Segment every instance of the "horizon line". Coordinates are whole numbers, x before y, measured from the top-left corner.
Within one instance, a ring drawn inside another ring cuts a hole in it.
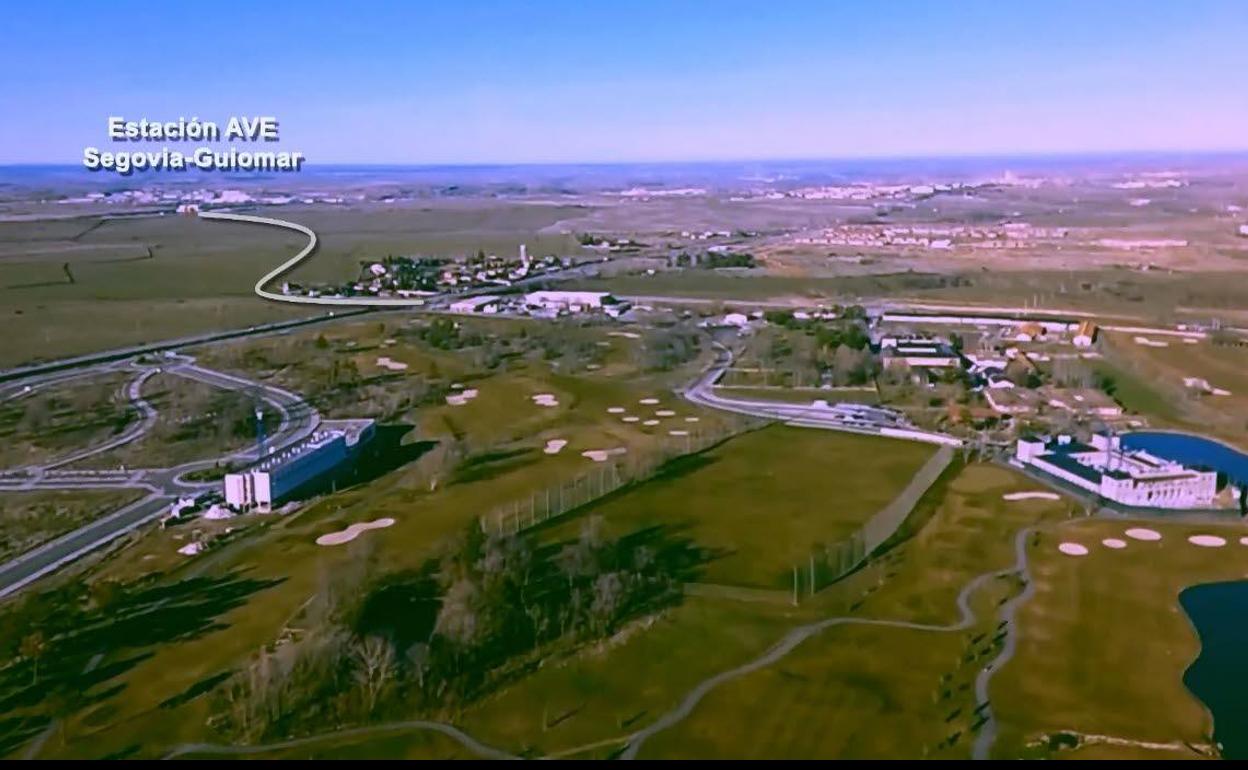
[[[886,153],[855,155],[734,156],[726,157],[677,159],[673,158],[605,160],[510,160],[382,161],[315,161],[309,158],[305,160],[305,166],[369,168],[424,167],[461,168],[543,166],[602,166],[761,163],[803,163],[860,161],[1036,159],[1057,158],[1086,158],[1128,156],[1180,156],[1197,157],[1239,155],[1248,156],[1248,146],[1237,148],[1164,148],[1052,150],[991,151],[981,152]],[[87,171],[79,161],[0,161],[0,168],[77,168]],[[173,173],[162,171],[153,173]]]

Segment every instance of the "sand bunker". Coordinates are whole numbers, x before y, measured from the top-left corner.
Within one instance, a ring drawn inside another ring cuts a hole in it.
[[[1061,496],[1053,492],[1041,491],[1025,491],[1003,494],[1002,499],[1009,501],[1015,501],[1032,499],[1055,500],[1059,500]]]
[[[677,436],[688,436],[689,432],[685,430],[670,430],[668,435]]]
[[[1243,545],[1248,546],[1248,536],[1244,536],[1246,537],[1240,537],[1238,541],[1241,545]]]
[[[587,450],[581,453],[583,456],[595,462],[603,462],[612,456],[626,453],[626,449],[622,447],[603,450]]]
[[[392,360],[390,357],[387,356],[377,357],[376,362],[377,366],[388,369],[392,371],[400,371],[408,369],[408,364]]]
[[[1190,337],[1186,337],[1182,339],[1184,344],[1198,344],[1199,340]]]
[[[656,405],[660,403],[660,400],[656,398],[644,398],[640,399],[638,403],[644,405]]]
[[[544,407],[555,407],[559,406],[559,402],[554,394],[546,393],[540,393],[532,396],[531,398],[536,405]]]
[[[1125,531],[1125,535],[1129,538],[1140,541],[1159,541],[1162,537],[1161,533],[1151,529],[1145,528],[1132,528]]]
[[[543,452],[551,456],[557,454],[566,446],[568,442],[562,439],[551,439],[546,442]]]
[[[315,541],[317,545],[330,546],[344,544],[353,540],[361,533],[368,530],[386,528],[392,526],[396,521],[391,518],[382,518],[369,522],[352,524],[345,529],[320,536]]]
[[[1065,555],[1074,556],[1084,556],[1088,554],[1088,549],[1084,546],[1077,543],[1069,542],[1064,542],[1058,545],[1058,550]]]
[[[178,549],[178,553],[180,554],[189,556],[198,554],[203,550],[204,546],[202,542],[192,542]]]
[[[646,426],[653,426],[658,425],[660,421],[656,419],[643,420],[642,424]]]
[[[1212,535],[1193,535],[1188,538],[1188,542],[1198,546],[1212,548],[1225,546],[1227,542],[1225,538]]]
[[[641,338],[639,334],[631,332],[615,331],[608,333],[608,336],[625,338],[632,339],[636,339]]]
[[[613,407],[608,407],[606,411],[611,414],[622,414],[626,412],[626,410],[624,407],[616,406],[611,406]]]
[[[696,417],[686,417],[685,420],[686,423],[696,423],[700,421],[700,418]]]
[[[625,416],[621,418],[623,422],[628,423],[636,423],[640,421],[639,417],[629,415],[631,416]]]
[[[672,410],[665,409],[661,410],[658,410],[655,412],[655,416],[660,417],[673,417],[676,413]]]
[[[469,401],[477,397],[479,391],[476,389],[464,389],[462,384],[457,383],[451,386],[456,389],[461,389],[459,392],[447,395],[445,400],[448,405],[453,406],[463,406]]]
[[[1169,343],[1162,341],[1153,340],[1147,337],[1141,336],[1136,336],[1132,340],[1137,344],[1148,347],[1161,348],[1165,348],[1169,346]]]
[[[1101,541],[1104,546],[1111,549],[1121,549],[1126,548],[1127,542],[1121,539],[1115,538],[1106,538]]]

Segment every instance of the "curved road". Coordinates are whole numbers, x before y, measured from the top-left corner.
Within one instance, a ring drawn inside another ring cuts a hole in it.
[[[782,421],[793,426],[827,429],[871,435],[877,435],[959,447],[964,442],[953,436],[937,432],[922,430],[913,426],[900,414],[887,409],[862,405],[818,407],[799,404],[723,397],[715,392],[715,384],[733,362],[732,350],[715,341],[716,357],[707,370],[681,392],[682,398],[708,408]]]
[[[268,291],[265,287],[293,269],[318,247],[318,238],[315,232],[306,226],[290,221],[267,217],[219,212],[201,212],[197,215],[202,219],[268,225],[296,231],[308,237],[308,243],[295,255],[261,277],[254,286],[255,293],[262,298],[274,301],[295,304],[365,307],[419,307],[427,304],[427,298],[404,299],[400,298],[354,297],[312,297],[300,295],[288,295]]]
[[[142,389],[148,380],[160,370],[152,368],[142,370],[126,387],[127,402],[139,412],[140,421],[126,430],[121,435],[95,446],[72,453],[32,469],[37,473],[62,467],[130,443],[144,435],[154,426],[158,415],[154,407],[142,395]]]
[[[286,390],[197,366],[192,358],[178,355],[163,367],[147,369],[127,388],[131,401],[146,405],[142,429],[35,469],[24,469],[18,473],[0,472],[0,493],[6,490],[130,488],[144,489],[151,493],[146,497],[18,556],[0,566],[0,598],[10,595],[40,578],[164,514],[178,497],[190,493],[201,492],[215,484],[187,482],[181,478],[187,473],[212,467],[219,463],[246,457],[251,450],[243,450],[220,457],[191,462],[171,468],[144,469],[132,471],[82,471],[54,470],[59,467],[134,440],[149,428],[156,418],[156,412],[141,396],[141,387],[148,377],[160,370],[229,390],[254,390],[280,414],[282,420],[268,443],[276,450],[301,441],[315,431],[320,421],[319,413],[300,397]]]

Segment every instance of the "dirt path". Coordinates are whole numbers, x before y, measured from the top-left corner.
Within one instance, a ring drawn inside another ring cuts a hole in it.
[[[648,738],[677,724],[690,715],[703,698],[718,686],[778,662],[807,640],[832,627],[842,625],[863,625],[937,632],[957,632],[966,630],[975,625],[977,618],[970,604],[972,594],[991,580],[1018,573],[1026,582],[1026,590],[1001,607],[1000,616],[1006,623],[1006,637],[1002,652],[977,676],[976,685],[977,703],[987,703],[987,688],[992,673],[1009,660],[1014,651],[1013,615],[1019,605],[1034,593],[1027,571],[1026,540],[1034,529],[1026,528],[1015,535],[1016,561],[1009,567],[977,576],[963,587],[955,600],[961,617],[952,625],[923,624],[906,621],[837,616],[794,628],[763,654],[753,660],[704,680],[693,688],[674,709],[646,727],[627,738],[627,744],[621,755],[621,759],[635,759],[641,747]],[[996,721],[990,707],[985,706],[983,714],[986,720],[975,743],[973,758],[987,758],[996,734]]]

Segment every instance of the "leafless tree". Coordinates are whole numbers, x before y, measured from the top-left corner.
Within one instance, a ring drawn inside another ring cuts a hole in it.
[[[405,656],[407,664],[416,677],[419,688],[423,690],[425,683],[425,677],[431,665],[430,645],[423,643],[415,643],[408,648]]]
[[[590,615],[595,628],[601,631],[609,630],[624,596],[624,582],[619,573],[615,572],[609,572],[598,576],[594,583],[593,592],[593,597],[590,604]]]
[[[367,713],[372,714],[382,693],[394,678],[395,656],[393,645],[389,640],[378,636],[368,636],[352,645],[351,652],[355,665],[353,674],[356,682],[364,692]]]
[[[463,577],[454,581],[446,591],[435,624],[434,633],[465,649],[470,648],[476,644],[480,630],[476,606],[479,589],[470,578]]]

